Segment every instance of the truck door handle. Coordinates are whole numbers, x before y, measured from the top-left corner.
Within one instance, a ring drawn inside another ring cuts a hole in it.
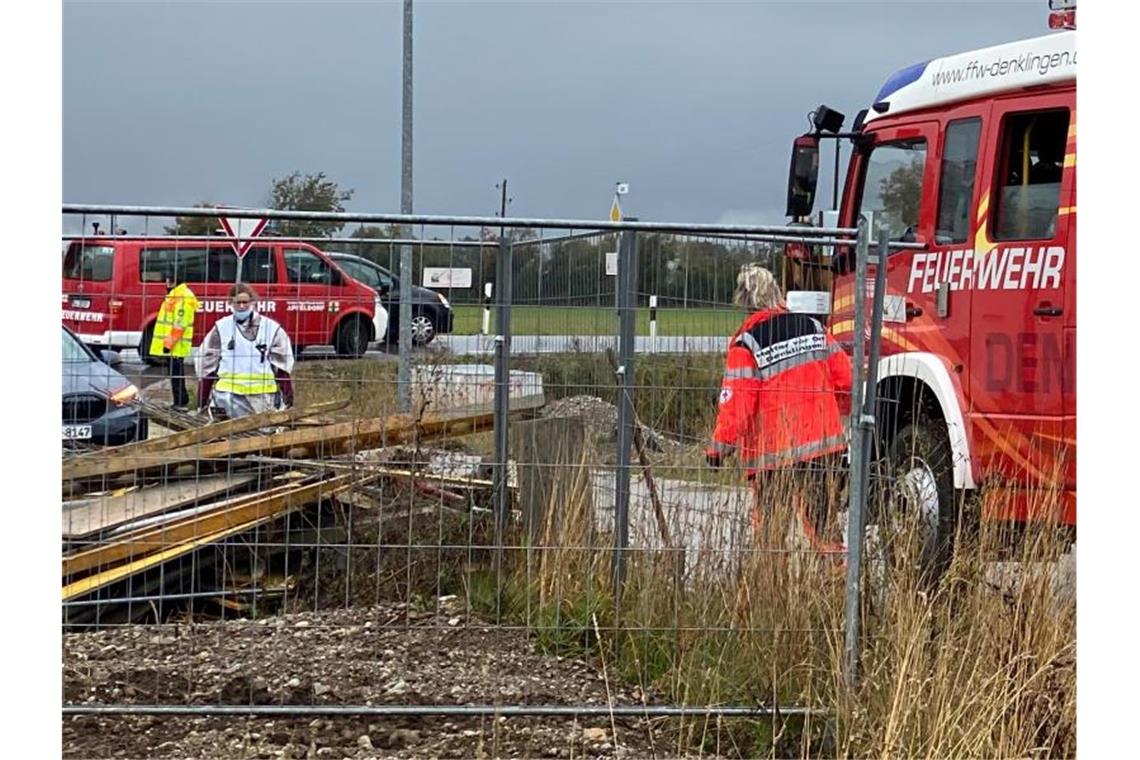
[[[1060,307],[1056,307],[1046,303],[1047,304],[1042,304],[1035,308],[1033,313],[1038,316],[1053,317],[1059,316],[1063,313],[1063,309]]]
[[[918,317],[923,314],[923,309],[908,302],[905,306],[905,316],[907,321]]]

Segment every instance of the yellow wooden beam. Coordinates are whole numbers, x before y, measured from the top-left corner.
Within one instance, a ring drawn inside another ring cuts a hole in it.
[[[82,479],[136,472],[196,461],[227,459],[255,453],[268,454],[287,453],[291,456],[324,456],[381,445],[406,442],[417,435],[422,439],[440,435],[455,435],[473,431],[492,423],[493,414],[489,412],[475,415],[457,416],[431,415],[421,419],[408,415],[393,415],[389,417],[351,421],[266,435],[231,439],[177,448],[165,452],[131,455],[84,463],[81,459],[64,463],[63,479]]]
[[[222,502],[215,508],[156,526],[146,528],[112,543],[104,544],[62,558],[62,573],[64,578],[89,570],[110,566],[118,562],[146,555],[169,547],[261,518],[271,518],[315,501],[324,496],[331,496],[352,485],[377,476],[362,477],[357,474],[346,474],[323,480],[289,484]]]
[[[63,463],[63,479],[71,479],[70,470],[79,470],[127,456],[166,451],[255,430],[259,428],[286,424],[302,418],[338,410],[347,406],[348,399],[280,410],[275,410],[207,424],[197,428],[132,443],[110,449],[102,449],[71,458]]]

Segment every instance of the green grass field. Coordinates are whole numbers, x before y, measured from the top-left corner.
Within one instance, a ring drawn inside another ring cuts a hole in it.
[[[617,310],[586,306],[517,306],[512,308],[511,331],[513,335],[615,335],[618,329]],[[682,336],[729,335],[737,329],[745,316],[744,311],[729,309],[658,309],[657,335],[662,336]],[[482,307],[473,305],[455,305],[454,335],[479,334],[482,322]],[[649,336],[649,308],[640,308],[637,315],[637,335]],[[494,309],[492,309],[492,330],[494,330]]]

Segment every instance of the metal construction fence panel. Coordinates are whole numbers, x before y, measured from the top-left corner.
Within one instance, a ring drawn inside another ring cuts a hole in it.
[[[462,755],[476,734],[506,754],[860,754],[883,724],[849,707],[875,698],[924,575],[903,571],[926,547],[904,539],[882,548],[899,474],[883,466],[883,407],[921,401],[880,395],[878,378],[887,255],[901,247],[865,228],[822,229],[233,210],[281,224],[302,219],[341,222],[341,231],[318,240],[268,233],[245,241],[212,234],[208,212],[187,209],[74,207],[65,207],[63,322],[92,352],[71,368],[81,376],[120,374],[138,395],[104,399],[105,408],[135,420],[118,446],[103,446],[99,419],[65,419],[74,434],[63,453],[64,734],[69,746],[95,751],[92,734],[116,730],[182,736],[194,730],[259,751],[335,746],[362,758],[372,751]],[[783,388],[807,404],[850,404],[842,453],[749,476],[738,457],[713,467],[706,454],[724,395],[728,341],[750,312],[733,304],[740,266],[759,263],[786,280],[784,241],[844,251],[856,271],[855,320],[873,339],[854,342],[849,398],[823,387]],[[276,321],[291,339],[291,395],[281,382],[267,410],[241,417],[200,398],[199,374],[213,368],[206,341],[240,280],[254,287],[258,315]],[[156,314],[177,282],[186,282],[199,300],[190,356],[180,363],[151,352]],[[399,247],[415,249],[413,315],[431,323],[412,346],[397,345]],[[110,214],[129,231],[93,235],[90,221]],[[187,404],[176,404],[173,376],[186,377]],[[200,234],[171,234],[191,227],[178,219],[206,219]],[[384,239],[381,224],[410,231],[411,238]],[[407,367],[409,407],[401,404],[400,363]]]

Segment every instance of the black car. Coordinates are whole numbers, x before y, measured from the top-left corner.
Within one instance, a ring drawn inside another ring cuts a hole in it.
[[[384,341],[390,343],[398,343],[400,308],[399,292],[401,283],[398,277],[385,268],[361,256],[341,252],[325,251],[351,277],[371,287],[378,292],[385,307],[389,313],[388,331]],[[413,313],[411,325],[412,340],[415,345],[426,345],[438,334],[452,332],[454,317],[449,301],[439,293],[413,284],[411,288]]]
[[[115,445],[146,439],[148,435],[148,420],[136,403],[138,388],[110,365],[118,362],[118,354],[105,348],[97,355],[85,345],[64,325],[62,329],[62,439],[65,444],[88,444]]]

